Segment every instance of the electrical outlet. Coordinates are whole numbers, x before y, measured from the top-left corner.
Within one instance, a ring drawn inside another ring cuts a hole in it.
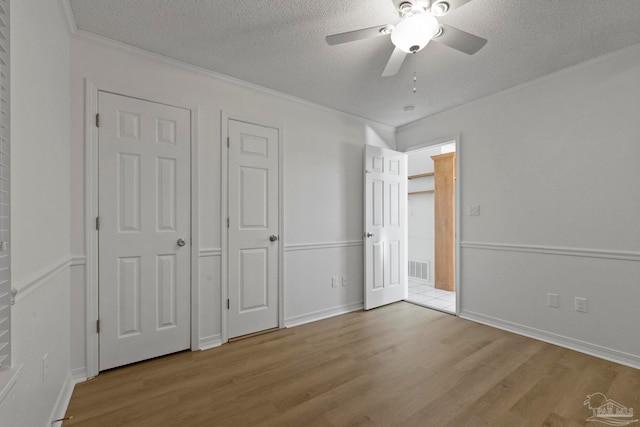
[[[42,359],[42,379],[43,383],[46,381],[48,374],[48,353],[44,355]]]
[[[549,293],[547,294],[548,300],[548,307],[557,308],[559,308],[559,294]]]
[[[338,286],[338,280],[337,276],[333,276],[332,279],[331,283],[334,288]]]
[[[480,216],[480,206],[478,205],[474,205],[476,206],[470,206],[468,210],[468,215],[471,216]]]
[[[347,276],[342,276],[342,286],[345,287],[346,287],[348,283]]]
[[[585,313],[588,312],[588,301],[586,298],[576,297],[575,300],[575,309],[577,312],[581,312]]]

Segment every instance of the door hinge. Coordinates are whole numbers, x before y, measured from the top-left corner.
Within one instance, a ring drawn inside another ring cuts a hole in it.
[[[96,113],[96,127],[100,127],[99,113]]]
[[[227,307],[225,308],[230,309],[230,299],[227,299],[227,303],[226,305]]]
[[[96,322],[96,333],[98,333],[99,335],[100,331],[100,321],[99,318]]]
[[[100,230],[100,217],[98,217],[100,216],[96,217],[96,223],[95,221],[96,230]]]
[[[227,137],[227,147],[230,147],[230,137]]]
[[[229,229],[230,225],[230,219],[228,216],[227,221],[227,226]]]

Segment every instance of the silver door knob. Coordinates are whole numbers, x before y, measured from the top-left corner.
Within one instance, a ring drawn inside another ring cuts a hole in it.
[[[370,232],[367,232],[366,235],[367,239],[368,238],[374,237],[374,234]]]
[[[271,235],[269,238],[270,241],[273,242],[277,241],[278,240],[278,236],[276,235]]]
[[[179,238],[177,241],[177,245],[183,247],[181,246],[185,246],[186,243],[184,239],[183,238]]]

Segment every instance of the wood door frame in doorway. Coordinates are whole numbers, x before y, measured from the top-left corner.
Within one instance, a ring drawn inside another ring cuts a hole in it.
[[[85,79],[85,173],[84,177],[85,191],[85,284],[85,338],[86,360],[86,377],[91,378],[99,374],[99,338],[95,328],[98,317],[98,240],[95,225],[95,219],[98,215],[98,129],[96,125],[96,116],[98,112],[98,92],[107,92],[173,106],[189,110],[191,118],[190,128],[191,136],[190,176],[191,182],[190,201],[191,217],[191,252],[190,297],[191,309],[191,350],[199,350],[199,312],[198,308],[199,244],[198,167],[198,106],[188,106],[178,105],[167,100],[148,99],[143,95],[132,93],[131,88],[125,89],[101,82],[98,83]]]
[[[456,162],[455,166],[456,170],[455,193],[455,280],[456,302],[456,310],[455,315],[460,317],[460,308],[461,296],[463,289],[460,272],[461,266],[461,255],[460,251],[461,233],[461,217],[462,209],[461,200],[462,188],[460,176],[461,167],[460,166],[460,161],[462,154],[462,150],[460,134],[456,134],[448,137],[430,141],[407,147],[402,151],[406,154],[416,151],[448,143],[456,143]]]
[[[255,119],[242,114],[237,114],[221,111],[220,122],[221,142],[221,193],[220,222],[222,255],[221,260],[221,291],[220,298],[221,320],[221,341],[226,344],[229,340],[229,326],[228,311],[226,307],[228,296],[228,232],[227,224],[228,208],[228,156],[229,152],[227,144],[228,136],[228,120],[233,120],[276,129],[278,133],[278,143],[279,147],[278,154],[278,224],[280,245],[278,251],[278,328],[284,328],[284,305],[285,301],[284,284],[285,273],[284,252],[285,245],[284,216],[284,202],[285,198],[284,189],[284,137],[283,126],[265,123],[264,120]]]

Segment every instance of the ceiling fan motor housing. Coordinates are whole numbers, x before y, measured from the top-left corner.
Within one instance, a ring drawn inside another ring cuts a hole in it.
[[[406,53],[415,53],[424,48],[431,39],[436,35],[439,30],[439,25],[435,17],[430,14],[417,12],[405,15],[399,24],[397,24],[391,34],[391,39],[394,45]]]

